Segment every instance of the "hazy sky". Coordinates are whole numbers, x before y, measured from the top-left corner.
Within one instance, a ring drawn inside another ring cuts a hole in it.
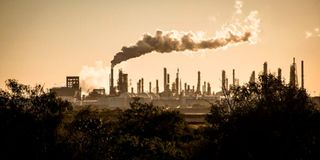
[[[33,85],[37,83],[43,84],[47,87],[64,85],[66,75],[81,75],[83,79],[87,79],[87,86],[108,87],[108,74],[112,58],[122,47],[134,44],[146,33],[154,34],[158,29],[165,31],[175,30],[185,32],[205,32],[207,37],[212,37],[222,26],[230,21],[235,11],[235,0],[163,0],[159,1],[141,0],[129,0],[123,1],[115,0],[0,0],[0,85],[2,89],[5,79],[12,78],[18,79],[20,82]],[[283,74],[288,82],[289,68],[294,56],[298,65],[298,76],[300,76],[300,61],[305,60],[305,85],[310,94],[320,96],[320,0],[243,0],[242,17],[246,17],[253,10],[258,11],[261,22],[261,30],[258,43],[254,45],[248,44],[243,44],[226,49],[210,50],[204,50],[196,52],[153,53],[119,64],[115,69],[121,68],[128,73],[134,88],[138,78],[145,77],[145,86],[150,80],[154,84],[156,79],[160,80],[159,84],[163,84],[163,67],[167,67],[172,81],[175,76],[176,69],[180,67],[181,81],[196,84],[197,70],[201,71],[203,80],[211,82],[214,91],[219,91],[221,76],[221,70],[226,69],[228,78],[232,76],[232,69],[236,68],[236,77],[240,79],[240,83],[248,82],[251,71],[261,72],[263,61],[268,61],[270,73],[276,72],[278,67],[282,68]],[[87,88],[83,82],[83,87]]]

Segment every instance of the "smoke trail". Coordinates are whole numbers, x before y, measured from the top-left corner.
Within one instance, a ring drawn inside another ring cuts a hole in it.
[[[173,31],[165,32],[160,30],[156,31],[155,35],[145,34],[141,40],[140,40],[134,45],[128,47],[126,46],[122,47],[121,52],[119,52],[115,55],[113,60],[111,61],[112,67],[124,61],[144,55],[150,53],[154,51],[162,53],[167,53],[175,51],[187,51],[185,50],[196,51],[202,49],[214,49],[244,42],[252,43],[253,44],[257,42],[258,32],[260,32],[260,20],[257,15],[258,15],[258,11],[252,11],[244,20],[243,22],[240,22],[238,18],[235,23],[231,23],[227,25],[221,26],[221,31],[217,31],[215,36],[211,38],[207,39],[199,38],[192,32],[185,33],[181,32]],[[241,8],[243,3],[240,1],[236,1],[235,7],[237,16],[238,14],[239,16],[242,12]]]

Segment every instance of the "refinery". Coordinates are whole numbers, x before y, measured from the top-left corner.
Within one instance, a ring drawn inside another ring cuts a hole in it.
[[[157,106],[160,106],[168,108],[178,108],[182,110],[188,108],[194,108],[201,109],[201,112],[208,112],[211,105],[220,101],[224,96],[224,91],[228,91],[230,87],[239,85],[239,79],[236,78],[236,70],[232,69],[232,77],[231,81],[227,78],[225,69],[221,71],[221,90],[216,92],[213,91],[209,82],[203,81],[201,79],[201,72],[197,71],[197,82],[195,86],[181,81],[178,68],[174,77],[171,81],[167,68],[163,68],[163,91],[158,90],[160,84],[157,78],[154,85],[152,82],[145,82],[143,77],[136,82],[136,88],[130,87],[129,89],[128,80],[129,75],[120,69],[118,73],[117,82],[115,80],[114,70],[112,66],[109,81],[109,93],[106,93],[105,88],[94,89],[86,96],[81,96],[81,90],[79,80],[79,76],[66,76],[66,87],[56,87],[51,89],[51,91],[56,93],[60,97],[71,102],[80,108],[83,106],[90,106],[99,109],[108,109],[117,108],[124,109],[129,108],[130,103],[134,98],[138,98],[141,103],[151,103]],[[290,67],[289,85],[294,85],[298,87],[298,82],[297,65],[293,57],[293,62]],[[301,60],[301,88],[304,88],[304,62]],[[248,82],[256,82],[256,75],[255,71],[252,71]],[[268,65],[266,61],[263,65],[263,69],[262,74],[268,74]],[[282,79],[282,69],[278,67],[277,74],[278,79]],[[319,103],[319,97],[313,97],[316,103]]]

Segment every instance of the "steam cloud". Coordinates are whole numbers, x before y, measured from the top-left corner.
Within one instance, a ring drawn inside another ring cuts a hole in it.
[[[83,66],[80,72],[80,74],[81,82],[80,82],[83,93],[86,95],[93,89],[98,88],[106,88],[107,90],[108,80],[108,74],[110,71],[110,67],[104,66],[102,61],[97,61],[95,64],[95,66],[86,66],[88,65]]]
[[[258,32],[260,32],[260,20],[257,15],[258,15],[258,11],[253,11],[242,21],[240,21],[239,18],[234,19],[234,16],[231,21],[235,21],[221,27],[221,31],[216,32],[215,36],[211,38],[205,39],[192,32],[182,33],[184,32],[173,31],[165,32],[160,30],[156,31],[155,35],[145,34],[142,39],[138,41],[135,45],[129,46],[123,46],[120,52],[115,55],[113,60],[111,61],[112,67],[124,61],[144,55],[153,52],[167,53],[175,51],[179,52],[188,50],[192,51],[196,51],[202,49],[214,49],[244,42],[247,42],[253,44],[257,42]],[[234,7],[236,11],[235,12],[236,18],[243,13],[241,9],[243,4],[242,1],[236,1]]]

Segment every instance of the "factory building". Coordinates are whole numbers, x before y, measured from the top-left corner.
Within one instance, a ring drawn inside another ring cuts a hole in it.
[[[76,100],[81,100],[81,91],[79,79],[79,76],[67,76],[66,79],[66,86],[64,87],[55,87],[50,89],[50,92],[54,92],[57,96],[65,100],[67,100],[71,102],[78,101]]]

